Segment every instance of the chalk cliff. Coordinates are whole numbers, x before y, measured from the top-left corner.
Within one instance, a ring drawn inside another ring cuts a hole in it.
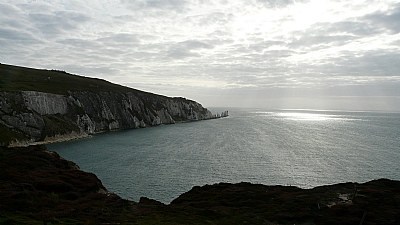
[[[109,83],[101,80],[81,77],[57,71],[38,70],[4,65],[0,65],[0,72],[6,76],[0,77],[0,131],[2,135],[0,142],[0,146],[10,146],[26,145],[38,142],[54,141],[82,137],[95,133],[121,129],[140,128],[165,124],[171,124],[182,121],[194,121],[214,118],[212,113],[197,102],[183,98],[172,98],[145,92]],[[79,80],[76,88],[73,83],[56,82],[69,77],[71,80],[84,79],[89,85],[86,91],[84,87],[79,87],[83,83]],[[37,78],[36,76],[42,76],[38,83],[32,81],[32,85],[27,87],[21,84]],[[89,88],[96,85],[96,89]],[[52,85],[51,89],[47,88]]]

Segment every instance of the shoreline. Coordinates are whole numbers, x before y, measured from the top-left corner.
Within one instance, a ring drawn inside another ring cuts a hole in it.
[[[35,141],[31,142],[25,141],[27,142],[23,142],[15,141],[17,142],[12,142],[7,146],[5,146],[10,148],[23,147],[27,147],[32,146],[45,145],[49,144],[65,142],[75,140],[83,139],[92,137],[92,135],[84,133],[84,134],[74,136],[73,134],[71,137],[71,134],[67,135],[59,135],[45,138],[45,140],[41,141]]]
[[[27,147],[31,146],[44,145],[58,143],[70,141],[82,139],[89,138],[93,137],[94,135],[112,132],[118,132],[137,129],[151,128],[155,128],[162,125],[171,125],[183,123],[188,123],[204,121],[225,118],[230,116],[228,115],[224,116],[221,116],[217,117],[217,116],[210,118],[198,120],[176,121],[173,123],[165,124],[161,124],[156,126],[140,127],[136,128],[118,129],[96,132],[92,134],[72,132],[68,134],[52,136],[53,137],[47,137],[42,141],[25,140],[25,141],[13,141],[8,145],[3,147],[15,148],[16,147]]]

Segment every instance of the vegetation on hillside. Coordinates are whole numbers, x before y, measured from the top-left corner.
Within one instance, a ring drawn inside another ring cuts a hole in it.
[[[1,64],[0,65],[0,91],[37,91],[64,95],[68,93],[68,91],[85,91],[98,92],[102,91],[125,92],[131,92],[139,94],[155,95],[146,92],[112,83],[101,79],[93,78],[70,74],[64,71],[37,69]],[[162,97],[162,96],[156,95]]]

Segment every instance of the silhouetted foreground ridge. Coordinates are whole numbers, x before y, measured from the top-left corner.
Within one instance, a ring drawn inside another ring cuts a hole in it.
[[[0,224],[358,224],[400,224],[400,182],[384,179],[371,181],[363,184],[349,183],[330,185],[307,190],[295,187],[279,186],[268,186],[257,184],[244,183],[232,184],[223,183],[194,188],[178,197],[169,206],[144,197],[137,203],[121,199],[116,195],[108,192],[99,179],[93,174],[81,171],[75,164],[63,159],[56,153],[47,151],[42,145],[20,148],[10,148],[0,147]]]

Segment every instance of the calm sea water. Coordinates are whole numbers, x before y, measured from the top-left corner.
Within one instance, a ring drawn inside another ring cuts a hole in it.
[[[245,181],[270,185],[293,185],[305,188],[348,181],[363,182],[378,178],[400,179],[400,113],[392,113],[286,110],[277,111],[242,109],[231,109],[229,118],[171,125],[102,134],[86,139],[49,145],[49,149],[58,152],[61,156],[78,164],[83,170],[95,173],[109,190],[125,198],[138,201],[141,195],[167,203],[197,185],[213,184],[219,182],[238,182]]]

